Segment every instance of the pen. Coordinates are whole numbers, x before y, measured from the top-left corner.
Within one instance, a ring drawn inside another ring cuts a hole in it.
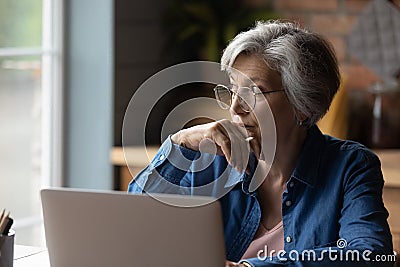
[[[248,142],[254,139],[255,138],[251,136],[249,138],[248,136],[245,140],[245,141],[249,141]]]
[[[1,222],[5,212],[5,210],[4,208],[0,216],[0,224]]]
[[[8,221],[2,233],[4,235],[8,235],[12,225],[14,221],[10,216],[8,219]]]
[[[8,212],[8,214],[4,216],[3,217],[1,221],[0,222],[0,234],[2,234],[8,222],[8,217],[9,219],[10,212]]]

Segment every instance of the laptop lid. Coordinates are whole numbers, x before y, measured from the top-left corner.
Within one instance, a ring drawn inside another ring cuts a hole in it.
[[[162,266],[195,266],[222,267],[225,263],[225,256],[221,210],[219,201],[212,201],[207,197],[198,197],[171,195],[158,195],[156,199],[147,195],[135,195],[112,191],[94,191],[71,189],[42,189],[41,194],[47,247],[49,254],[51,266],[59,267],[68,266],[147,266],[151,267]],[[202,206],[188,208],[173,206],[163,203],[163,199],[167,203],[173,203],[191,206],[210,203]]]

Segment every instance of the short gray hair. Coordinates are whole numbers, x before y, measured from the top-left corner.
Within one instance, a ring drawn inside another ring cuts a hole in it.
[[[303,113],[307,116],[307,125],[310,126],[316,123],[328,110],[332,100],[340,85],[340,75],[336,57],[332,46],[323,38],[319,35],[301,28],[297,25],[289,22],[271,21],[265,22],[257,22],[254,28],[239,34],[231,41],[224,51],[221,60],[222,70],[227,71],[234,63],[239,54],[254,54],[262,56],[268,66],[280,73],[283,86],[289,101],[296,110]]]

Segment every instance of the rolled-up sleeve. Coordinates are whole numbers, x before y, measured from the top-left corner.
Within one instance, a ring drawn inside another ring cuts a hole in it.
[[[196,151],[177,145],[172,143],[170,136],[162,145],[149,165],[136,176],[131,182],[128,187],[128,193],[158,193],[177,194],[194,195],[221,196],[225,193],[237,183],[243,179],[242,174],[239,173],[227,163],[226,158],[222,155],[218,155]]]
[[[164,193],[187,194],[190,189],[180,186],[182,181],[188,174],[193,160],[199,157],[199,152],[195,151],[173,144],[169,136],[162,145],[148,166],[139,173],[130,183],[128,187],[128,193],[142,193],[146,192],[159,193]]]

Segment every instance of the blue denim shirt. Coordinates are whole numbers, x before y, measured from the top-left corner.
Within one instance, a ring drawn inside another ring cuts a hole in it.
[[[309,130],[299,159],[295,169],[287,183],[282,198],[282,215],[284,234],[284,252],[274,257],[261,254],[260,257],[245,260],[253,266],[393,266],[394,261],[376,262],[376,255],[393,255],[392,240],[387,221],[388,213],[383,204],[382,197],[383,178],[378,157],[362,145],[349,141],[344,141],[322,134],[317,127],[313,126]],[[216,183],[213,187],[227,187],[231,190],[220,198],[224,225],[226,259],[238,262],[249,246],[259,226],[261,213],[256,191],[250,193],[249,186],[256,164],[253,154],[250,159],[250,174],[239,174],[228,164],[223,156],[217,156],[190,150],[171,143],[169,137],[163,144],[153,160],[129,185],[128,191],[132,193],[155,192],[186,194],[196,194],[196,188],[220,178],[223,183]],[[198,170],[192,167],[200,161],[212,161],[207,168]],[[185,159],[182,167],[173,163],[184,155]],[[182,187],[170,187],[171,183]]]

